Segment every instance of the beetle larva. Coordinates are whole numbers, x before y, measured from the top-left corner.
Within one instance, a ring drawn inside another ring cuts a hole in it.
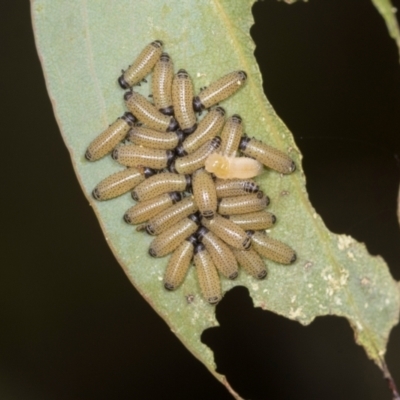
[[[162,169],[167,167],[174,158],[174,153],[170,150],[161,150],[148,148],[131,144],[128,144],[115,148],[112,154],[112,158],[122,165],[132,167],[142,166],[155,169]]]
[[[233,254],[228,245],[227,245],[220,239],[206,228],[203,226],[197,231],[197,237],[199,242],[203,243],[208,252],[209,252],[214,263],[219,272],[227,278],[232,280],[237,278],[238,274],[238,267],[237,262]]]
[[[159,196],[152,198],[148,200],[142,201],[131,207],[126,211],[123,218],[126,223],[134,225],[147,221],[163,211],[174,205],[177,202],[181,200],[181,194],[178,192],[172,192],[168,193],[164,193]]]
[[[169,172],[164,172],[159,174],[158,174],[151,177],[144,182],[144,184],[139,184],[132,192],[132,198],[136,201],[140,201],[147,200],[165,193],[173,191],[188,191],[191,187],[191,175],[181,175]]]
[[[192,188],[195,200],[197,204],[200,213],[204,218],[208,219],[212,219],[216,213],[217,207],[217,197],[214,183],[212,177],[203,169],[201,169],[196,171],[193,175],[192,180]]]
[[[246,155],[254,158],[266,166],[280,173],[284,174],[288,174],[294,172],[296,168],[296,166],[294,162],[288,155],[277,149],[265,144],[257,139],[245,136],[241,138],[240,146],[240,150]]]
[[[264,279],[267,275],[267,271],[264,263],[262,259],[258,253],[252,248],[248,250],[240,250],[232,248],[233,253],[240,265],[249,274],[257,279]]]
[[[271,228],[276,222],[276,218],[275,215],[267,211],[256,211],[258,212],[245,213],[247,214],[230,215],[228,218],[233,222],[245,230],[263,230]]]
[[[218,212],[222,215],[232,215],[250,213],[263,210],[268,206],[269,202],[269,197],[264,195],[262,191],[257,192],[257,193],[234,197],[227,197],[220,200],[218,207]]]
[[[157,61],[160,57],[162,52],[163,42],[159,40],[156,40],[146,46],[129,68],[119,77],[118,81],[120,85],[124,90],[138,83],[146,76],[150,73]]]
[[[193,93],[193,84],[186,70],[180,69],[173,79],[172,88],[172,98],[175,117],[179,124],[181,130],[187,135],[193,133],[197,127],[197,121],[196,116],[192,107]]]
[[[140,126],[134,126],[130,131],[127,137],[129,141],[136,145],[156,149],[171,150],[175,148],[183,139],[183,133],[179,130],[175,132],[161,132],[151,129]]]
[[[155,106],[148,101],[145,97],[134,91],[130,91],[125,93],[124,97],[127,108],[129,109],[136,118],[150,128],[158,131],[167,132],[174,131],[178,128],[178,124],[174,117],[168,116],[163,114],[157,110]]]
[[[162,233],[158,236],[151,242],[149,250],[149,254],[153,257],[162,257],[172,252],[188,237],[194,234],[198,227],[199,222],[197,217],[194,213],[188,217],[183,219],[173,226]]]
[[[245,157],[231,157],[223,156],[218,153],[212,153],[207,158],[205,162],[205,167],[207,171],[214,174],[217,178],[224,179],[235,179],[233,178],[245,179],[254,177],[262,173],[263,167],[261,163],[251,158]]]
[[[148,168],[130,168],[117,172],[107,177],[100,182],[95,188],[92,193],[93,197],[97,200],[106,200],[117,197],[131,190],[136,186],[147,178],[153,175],[155,172]]]
[[[218,214],[217,213],[212,220],[202,219],[201,223],[212,232],[226,243],[236,248],[246,250],[250,248],[251,244],[251,239],[244,230],[231,221],[223,217]]]
[[[179,246],[173,253],[170,259],[165,272],[164,277],[164,288],[171,291],[177,289],[181,285],[185,278],[191,262],[193,255],[194,251],[194,247],[197,242],[195,237],[193,235],[189,237],[182,243]]]
[[[215,266],[209,253],[205,248],[203,244],[199,244],[195,246],[194,253],[194,262],[198,279],[202,293],[205,298],[210,304],[215,305],[222,299],[220,280]]]
[[[198,169],[203,167],[206,159],[213,152],[218,150],[221,141],[219,137],[216,137],[209,141],[204,144],[194,152],[186,156],[179,158],[175,159],[170,166],[170,170],[182,174],[191,174]]]
[[[198,208],[192,196],[188,196],[190,197],[183,198],[180,202],[176,204],[153,217],[148,221],[145,228],[147,233],[151,235],[158,235],[163,232],[167,229],[171,227],[184,218],[198,211]]]
[[[247,231],[250,237],[253,244],[255,250],[263,256],[271,260],[281,264],[292,264],[296,261],[297,257],[296,252],[284,243],[270,237],[266,233],[262,231]]]
[[[216,81],[212,83],[206,88],[200,92],[198,96],[193,99],[193,107],[195,111],[200,111],[203,109],[207,109],[216,104],[224,100],[235,93],[239,88],[243,86],[247,78],[247,74],[243,71],[234,71],[224,76]]]
[[[223,127],[224,122],[225,110],[221,107],[216,107],[208,112],[206,116],[200,121],[198,126],[195,132],[187,137],[185,139],[181,145],[176,149],[176,153],[180,156],[184,156],[195,151],[196,150],[209,140],[218,135]]]
[[[137,120],[130,112],[126,112],[123,116],[119,118],[104,131],[91,142],[85,154],[85,158],[89,161],[95,161],[110,153],[114,149],[116,145],[124,139],[130,129]]]
[[[173,70],[173,63],[168,54],[163,52],[160,58],[155,65],[152,80],[152,90],[153,98],[156,108],[162,113],[166,115],[173,115],[172,94],[172,82],[174,73]]]
[[[239,148],[240,141],[243,134],[243,128],[242,119],[238,114],[234,114],[226,121],[221,133],[221,145],[220,154],[224,156],[231,157],[235,157],[236,153]]]
[[[227,180],[223,179],[216,179],[215,184],[216,192],[218,198],[229,197],[240,196],[251,193],[255,193],[260,190],[259,186],[252,180],[236,179]]]

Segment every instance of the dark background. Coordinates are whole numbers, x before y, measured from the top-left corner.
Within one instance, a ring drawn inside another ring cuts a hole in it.
[[[164,323],[132,287],[106,245],[97,221],[80,189],[53,115],[33,41],[28,1],[0,1],[1,59],[1,118],[2,168],[0,315],[0,398],[10,400],[41,399],[232,399],[227,391],[180,343]],[[349,234],[366,243],[370,253],[384,256],[395,279],[400,280],[400,232],[395,213],[399,180],[400,136],[400,70],[397,51],[379,14],[368,0],[316,0],[291,6],[273,0],[255,4],[253,11],[257,23],[250,31],[257,45],[256,56],[261,68],[268,98],[291,130],[304,157],[304,165],[311,201],[332,231]],[[221,327],[205,331],[202,339],[214,349],[219,372],[226,374],[233,387],[244,397],[251,399],[390,399],[390,393],[379,369],[367,358],[363,349],[354,344],[353,334],[346,320],[334,317],[319,318],[307,328],[268,312],[253,308],[245,288],[235,288],[216,308]],[[392,331],[387,358],[392,373],[400,386],[400,327]]]

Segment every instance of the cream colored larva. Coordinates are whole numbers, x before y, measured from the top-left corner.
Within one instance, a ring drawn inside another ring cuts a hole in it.
[[[239,148],[246,155],[254,158],[266,166],[280,173],[285,174],[289,174],[295,171],[296,167],[295,163],[287,154],[254,138],[244,136],[241,140]]]
[[[185,278],[191,262],[193,255],[194,247],[197,243],[196,239],[194,235],[192,235],[183,242],[179,246],[173,253],[170,259],[165,272],[163,281],[165,289],[172,291],[176,289],[181,285]]]
[[[145,76],[149,74],[160,57],[162,53],[163,42],[159,40],[155,40],[144,48],[143,50],[129,68],[119,77],[118,81],[120,85],[124,90],[138,83],[145,78]]]
[[[208,219],[212,219],[216,213],[218,202],[214,183],[212,177],[203,169],[198,169],[193,175],[192,182],[192,186],[195,202],[197,203],[200,213],[204,218]]]
[[[162,113],[166,115],[173,115],[172,94],[172,82],[174,74],[173,69],[173,63],[171,59],[167,53],[162,53],[161,57],[156,64],[154,68],[154,72],[152,78],[152,93],[154,102],[157,109]]]
[[[130,112],[141,122],[145,124],[148,127],[155,130],[165,132],[175,131],[178,127],[178,124],[174,117],[169,116],[161,113],[153,104],[148,101],[145,97],[138,93],[133,91],[129,91],[124,94],[125,103]]]
[[[234,255],[228,245],[227,245],[220,239],[206,228],[203,226],[198,230],[197,235],[198,241],[204,244],[205,247],[210,254],[213,261],[216,267],[220,273],[229,279],[233,280],[237,278],[238,274],[238,267],[237,262]]]
[[[286,244],[278,240],[272,238],[262,231],[255,231],[257,232],[251,231],[246,231],[249,236],[253,244],[254,248],[258,253],[267,258],[278,263],[287,265],[292,264],[296,261],[297,257],[296,252]]]
[[[194,262],[198,279],[202,293],[205,298],[210,304],[215,305],[221,300],[222,296],[221,289],[221,285],[218,273],[210,255],[203,244],[200,243],[195,246],[194,253]]]
[[[85,158],[89,161],[95,161],[103,157],[111,152],[125,137],[131,128],[137,120],[130,112],[126,112],[123,116],[119,118],[104,131],[91,142],[85,154]]]
[[[135,225],[145,222],[172,206],[177,202],[181,200],[181,194],[178,192],[171,192],[169,193],[165,193],[147,200],[138,202],[138,203],[128,209],[125,213],[123,217],[126,223],[130,224]]]
[[[93,197],[97,200],[108,200],[119,196],[131,190],[146,179],[154,174],[154,171],[148,168],[142,168],[129,168],[115,173],[107,177],[97,184],[92,193]]]
[[[151,242],[149,250],[149,254],[153,257],[162,257],[174,251],[182,242],[184,240],[195,233],[198,227],[199,222],[197,216],[193,214],[188,217],[181,220],[174,226],[168,229],[159,235]]]
[[[259,162],[251,158],[245,157],[232,157],[224,156],[218,153],[212,153],[207,158],[205,162],[205,167],[207,171],[214,174],[217,178],[224,179],[245,179],[252,178],[262,173],[263,169],[263,165]]]
[[[193,102],[193,107],[195,111],[200,111],[204,109],[207,109],[231,96],[238,90],[242,87],[247,79],[247,74],[243,71],[234,71],[213,82],[208,86],[200,92],[198,96],[194,97]]]

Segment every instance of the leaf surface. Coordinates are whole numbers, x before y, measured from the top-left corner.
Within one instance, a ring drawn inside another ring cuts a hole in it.
[[[212,352],[199,340],[203,330],[216,325],[215,310],[202,299],[193,268],[180,289],[172,293],[165,291],[160,283],[169,258],[153,259],[146,253],[152,237],[138,233],[122,221],[122,215],[134,203],[129,194],[107,202],[95,202],[90,194],[95,185],[106,176],[121,169],[109,156],[93,164],[85,160],[84,153],[89,143],[124,111],[123,92],[116,83],[121,70],[127,67],[147,43],[160,38],[174,62],[175,70],[185,68],[193,78],[196,91],[228,72],[239,69],[247,71],[249,78],[244,88],[222,104],[229,116],[237,112],[243,117],[247,133],[291,154],[299,169],[288,177],[270,171],[260,177],[259,182],[271,199],[271,208],[279,222],[270,235],[289,244],[297,251],[298,261],[289,267],[267,262],[269,275],[265,281],[257,281],[242,272],[235,282],[221,278],[224,292],[236,285],[246,285],[255,305],[308,325],[316,316],[337,315],[348,319],[355,332],[357,342],[364,347],[368,355],[383,369],[383,359],[390,330],[398,321],[400,297],[399,288],[381,257],[371,257],[364,246],[345,235],[335,235],[328,231],[310,203],[305,187],[305,178],[301,169],[301,156],[288,129],[276,114],[263,93],[261,75],[253,54],[255,47],[249,33],[253,20],[250,9],[255,0],[159,1],[122,0],[115,2],[102,0],[90,1],[33,0],[32,11],[36,41],[54,111],[80,183],[101,224],[106,240],[132,283],[170,327],[188,349],[238,398],[221,375],[216,373]],[[150,82],[137,89],[143,94],[149,94]],[[189,304],[184,297],[193,294],[195,300]]]

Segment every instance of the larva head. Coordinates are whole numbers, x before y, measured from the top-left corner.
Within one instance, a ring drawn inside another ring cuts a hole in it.
[[[239,145],[239,149],[243,151],[244,150],[245,150],[249,141],[251,140],[250,137],[246,136],[243,136],[241,140]]]
[[[233,122],[237,123],[235,124],[241,124],[242,122],[242,118],[237,114],[233,114],[231,118]]]
[[[228,176],[230,172],[229,165],[229,160],[228,158],[216,153],[212,153],[212,154],[208,156],[205,162],[205,168],[209,173],[213,173],[218,176],[218,177],[223,178]]]
[[[160,57],[160,61],[163,62],[168,62],[170,61],[170,57],[168,53],[164,52],[163,52]]]
[[[172,132],[177,130],[179,126],[178,122],[176,121],[174,117],[171,117],[171,119],[168,127],[166,131],[168,132]]]
[[[129,112],[125,112],[123,116],[121,117],[128,125],[132,126],[138,121],[136,117],[131,113]]]
[[[189,76],[186,70],[182,69],[180,69],[177,73],[177,77],[180,79],[188,79],[189,77]]]
[[[127,101],[133,96],[133,92],[134,91],[130,90],[126,92],[125,93],[123,97],[125,101]],[[123,80],[123,77],[119,78],[121,79],[122,78]],[[121,85],[122,87],[122,84]]]
[[[199,112],[203,110],[204,108],[204,107],[198,95],[193,98],[193,107],[194,111]]]
[[[118,82],[121,88],[124,89],[128,89],[129,87],[129,85],[124,78],[124,74],[123,74],[118,78]]]
[[[219,106],[215,108],[215,112],[216,110],[221,116],[225,116],[226,113],[224,108],[223,108]]]
[[[151,45],[156,48],[161,48],[163,46],[163,42],[160,40],[156,40],[152,42]]]
[[[247,73],[244,71],[238,71],[237,74],[238,72],[238,76],[240,80],[240,81],[245,82],[247,79]]]

